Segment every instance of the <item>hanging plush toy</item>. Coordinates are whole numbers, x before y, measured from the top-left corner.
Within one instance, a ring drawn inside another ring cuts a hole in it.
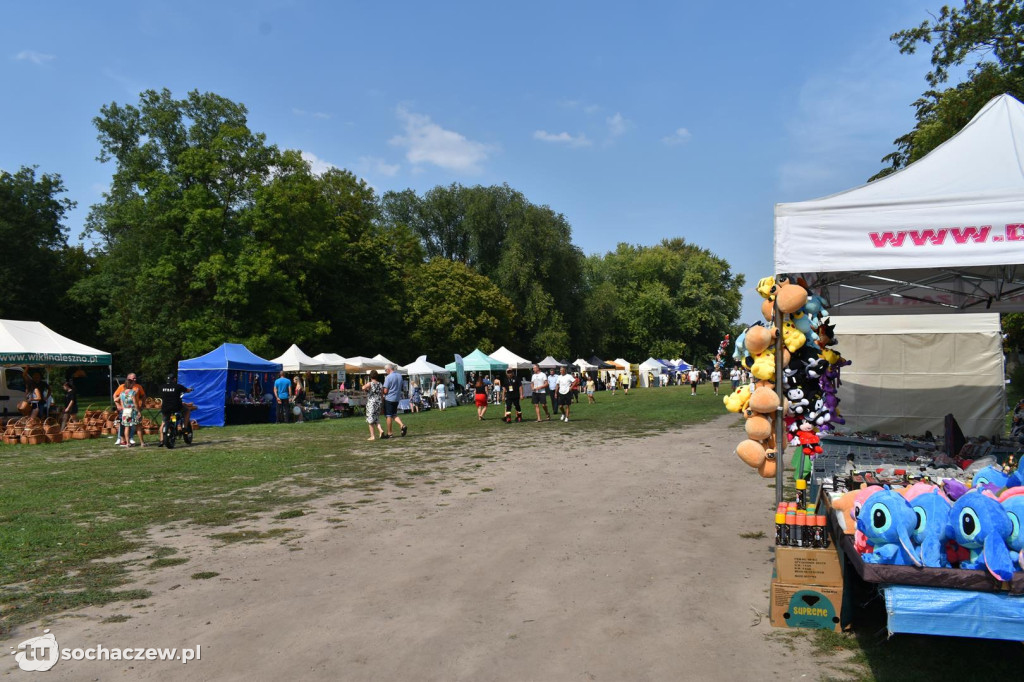
[[[996,579],[1004,581],[1012,579],[1013,567],[1007,542],[1013,530],[1011,521],[1005,509],[992,494],[973,488],[955,502],[951,510],[946,535],[970,552],[970,559],[961,563],[961,568],[972,569],[986,568]]]
[[[915,494],[910,492],[904,493],[917,517],[917,524],[911,535],[911,539],[919,549],[922,563],[929,567],[949,567],[950,563],[947,556],[946,545],[947,539],[945,535],[952,503],[938,487],[917,482],[912,488],[923,486],[928,490]]]
[[[867,540],[873,547],[873,552],[863,554],[862,558],[866,563],[921,566],[922,562],[914,549],[911,534],[917,524],[917,516],[907,500],[898,493],[889,489],[883,489],[870,496],[865,502],[857,518],[857,529],[864,533]]]

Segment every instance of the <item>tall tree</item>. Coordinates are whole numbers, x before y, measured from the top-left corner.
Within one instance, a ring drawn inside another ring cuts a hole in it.
[[[895,32],[891,37],[903,54],[914,54],[920,45],[931,45],[931,70],[925,77],[930,87],[913,104],[917,121],[914,129],[894,140],[896,149],[881,159],[887,166],[869,180],[878,179],[898,170],[922,157],[958,132],[991,98],[1005,92],[1021,99],[1024,94],[1024,4],[1019,0],[966,0],[962,7],[944,6],[933,20],[926,20],[916,27]],[[951,70],[969,64],[964,81],[952,87],[942,87],[949,79]]]

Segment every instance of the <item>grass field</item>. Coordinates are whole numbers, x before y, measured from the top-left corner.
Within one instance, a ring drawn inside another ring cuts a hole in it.
[[[684,387],[632,390],[629,396],[598,393],[596,405],[587,405],[585,397],[573,409],[572,422],[505,424],[500,419],[504,408],[491,405],[485,421],[477,421],[473,406],[402,416],[409,428],[409,437],[368,443],[366,421],[359,417],[286,425],[257,425],[198,430],[193,446],[170,450],[154,447],[126,449],[114,447],[110,438],[35,446],[0,446],[0,480],[4,480],[0,513],[0,637],[16,625],[68,608],[149,596],[143,591],[118,590],[128,576],[125,562],[110,560],[132,551],[149,551],[153,569],[179,562],[166,556],[167,548],[145,546],[147,528],[176,521],[207,526],[220,541],[250,539],[229,530],[231,525],[273,512],[281,518],[300,514],[303,501],[347,489],[370,495],[386,484],[402,487],[442,483],[446,477],[487,465],[485,456],[478,456],[480,440],[511,432],[540,444],[553,437],[611,439],[637,436],[723,415],[722,404],[706,385],[696,399]],[[534,420],[532,405],[524,405],[524,420]]]

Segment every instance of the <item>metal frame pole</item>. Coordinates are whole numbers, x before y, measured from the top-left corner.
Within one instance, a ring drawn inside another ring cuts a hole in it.
[[[775,347],[775,387],[779,402],[777,410],[775,427],[776,441],[776,505],[783,500],[784,486],[784,472],[785,468],[784,459],[786,439],[784,418],[785,412],[785,400],[783,354],[784,350],[783,337],[781,332],[783,324],[783,313],[778,309],[777,305],[773,305],[773,320],[776,332]]]

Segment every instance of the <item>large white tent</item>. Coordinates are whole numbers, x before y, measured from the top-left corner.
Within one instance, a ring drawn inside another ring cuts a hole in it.
[[[1007,94],[994,98],[956,135],[918,161],[893,174],[869,184],[816,200],[775,205],[775,273],[802,274],[812,288],[824,290],[834,314],[977,312],[1003,312],[1024,310],[1024,171],[1024,105]]]
[[[346,359],[339,355],[332,353],[321,353],[313,357],[313,360],[320,364],[324,371],[345,371]]]
[[[443,367],[427,361],[427,355],[421,355],[413,362],[405,366],[399,367],[400,371],[410,376],[443,375],[448,375],[450,372]]]
[[[959,133],[910,166],[876,182],[820,199],[775,206],[775,272],[803,276],[811,287],[824,293],[832,315],[871,315],[901,313],[1004,312],[1024,310],[1024,193],[1024,105],[1007,94],[992,99]],[[979,429],[987,422],[995,424],[995,409],[981,415],[959,395],[971,385],[946,371],[944,405],[958,418],[972,419]],[[912,431],[918,423],[905,408],[902,421],[888,422],[891,431]],[[926,366],[940,354],[918,350],[912,360]],[[990,397],[1002,407],[1003,384],[991,387]],[[837,323],[836,333],[843,339],[843,331]],[[852,370],[843,370],[844,381]]]
[[[658,378],[666,367],[662,362],[652,357],[651,357],[639,365],[639,385],[642,387],[651,387],[651,382],[649,378],[649,374],[654,376],[654,385],[660,385]]]
[[[296,344],[292,344],[282,355],[271,360],[271,362],[281,364],[284,371],[291,372],[324,371],[324,365],[302,351]]]
[[[520,356],[509,350],[504,345],[489,355],[490,357],[500,362],[504,363],[513,369],[532,369],[532,362]]]

